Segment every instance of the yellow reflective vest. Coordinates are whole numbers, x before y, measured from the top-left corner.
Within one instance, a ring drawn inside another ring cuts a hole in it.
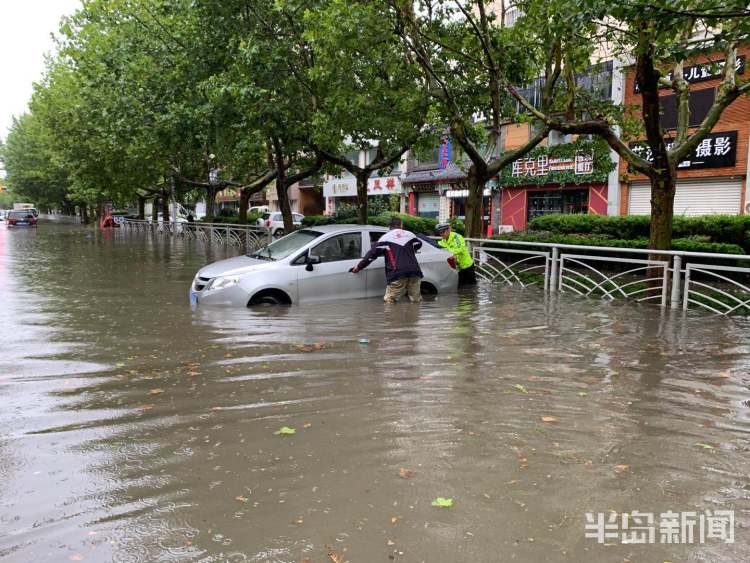
[[[461,270],[471,267],[473,264],[473,260],[466,245],[464,238],[460,235],[454,232],[451,232],[447,239],[442,239],[438,240],[438,245],[448,250],[455,255],[458,269]]]

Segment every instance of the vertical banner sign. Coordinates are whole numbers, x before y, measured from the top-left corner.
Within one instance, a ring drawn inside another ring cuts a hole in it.
[[[440,159],[439,168],[444,171],[451,159],[451,139],[449,138],[441,144],[440,151]]]

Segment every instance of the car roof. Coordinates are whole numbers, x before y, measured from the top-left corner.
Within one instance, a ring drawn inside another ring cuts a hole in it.
[[[370,225],[343,224],[334,224],[330,225],[316,225],[303,227],[305,229],[312,230],[326,234],[340,231],[363,230],[373,230],[384,231],[388,229],[385,227]]]

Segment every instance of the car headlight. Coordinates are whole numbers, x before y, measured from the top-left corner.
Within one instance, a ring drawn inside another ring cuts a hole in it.
[[[212,290],[225,289],[239,283],[239,277],[235,276],[221,276],[215,278],[212,281],[210,287],[207,289]]]

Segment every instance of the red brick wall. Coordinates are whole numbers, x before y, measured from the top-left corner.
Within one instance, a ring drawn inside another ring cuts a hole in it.
[[[712,132],[737,131],[737,159],[734,167],[699,169],[701,170],[678,170],[678,179],[697,178],[712,178],[726,176],[745,176],[747,172],[748,146],[748,141],[750,137],[750,97],[743,96],[731,104],[724,112]],[[626,106],[641,106],[641,94],[634,92],[635,74],[633,67],[626,72],[625,83],[624,102]],[[744,75],[737,75],[744,79],[750,78],[750,45],[739,48],[737,54],[746,56]],[[620,211],[623,215],[627,213],[628,191],[628,184],[624,181],[621,185],[621,194]],[[689,85],[691,91],[717,87],[721,80],[716,79]],[[709,57],[705,56],[689,61],[686,65],[706,62],[709,58],[714,60],[723,58],[722,54],[714,54]],[[631,174],[629,178],[630,182],[647,180],[645,176]],[[627,165],[621,158],[620,163],[620,175],[627,174]],[[660,95],[671,95],[675,93],[670,89],[663,89]]]

